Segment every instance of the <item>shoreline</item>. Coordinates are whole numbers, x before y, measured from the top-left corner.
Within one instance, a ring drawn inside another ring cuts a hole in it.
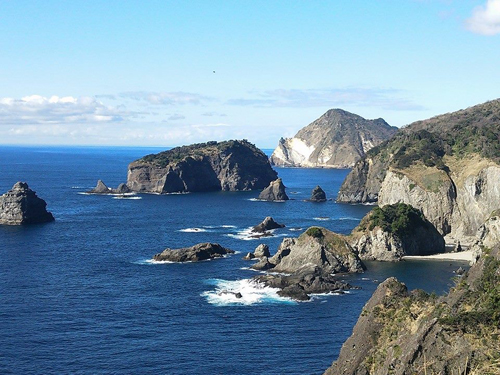
[[[476,260],[476,255],[474,251],[470,250],[454,253],[445,253],[423,256],[405,256],[401,258],[404,260],[408,259],[431,260],[456,260],[467,261],[471,263]]]

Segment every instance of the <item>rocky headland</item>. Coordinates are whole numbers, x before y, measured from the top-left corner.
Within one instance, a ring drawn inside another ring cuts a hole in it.
[[[258,197],[259,200],[272,201],[283,201],[290,200],[286,193],[286,189],[283,183],[281,178],[271,181],[267,187],[262,190]]]
[[[12,188],[0,197],[0,224],[11,225],[34,224],[54,221],[54,218],[52,214],[45,209],[47,205],[45,201],[37,196],[35,192],[29,188],[28,184],[24,182],[17,182]]]
[[[269,183],[277,178],[277,174],[270,165],[268,159],[264,153],[252,144],[245,140],[233,140],[221,142],[210,142],[179,147],[156,154],[151,154],[131,163],[128,168],[127,185],[130,190],[135,192],[156,193],[200,192],[205,191],[234,191],[260,189],[265,188]]]
[[[214,243],[201,243],[191,247],[175,249],[166,248],[163,252],[153,255],[153,261],[183,262],[194,262],[219,258],[224,257],[225,255],[234,253],[232,249],[225,248],[218,244]]]
[[[435,117],[428,120],[416,122],[402,129],[391,139],[369,151],[365,157],[358,162],[343,183],[337,198],[339,202],[357,203],[378,202],[379,206],[396,203],[406,203],[420,210],[442,235],[446,235],[454,241],[459,240],[467,244],[492,212],[500,208],[500,124],[500,100],[495,100],[456,112]]]
[[[500,363],[498,340],[500,336],[500,252],[498,242],[493,249],[483,248],[483,254],[477,263],[457,281],[455,287],[445,296],[437,297],[418,290],[409,292],[406,286],[392,277],[380,284],[375,292],[363,309],[350,337],[343,345],[339,357],[324,375],[449,374],[500,374]]]
[[[367,120],[355,114],[339,109],[331,109],[322,116],[302,129],[292,138],[281,138],[270,159],[273,165],[293,167],[315,167],[350,168],[370,149],[393,136],[398,129],[389,125],[382,119]]]

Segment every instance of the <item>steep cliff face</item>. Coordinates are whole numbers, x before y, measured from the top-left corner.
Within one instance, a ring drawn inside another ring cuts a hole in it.
[[[127,185],[132,191],[141,192],[163,193],[184,192],[215,191],[217,190],[230,191],[261,189],[277,178],[277,174],[271,167],[264,153],[248,141],[210,142],[206,143],[180,147],[154,155],[148,155],[130,164],[128,172]]]
[[[411,206],[401,203],[375,208],[363,218],[359,225],[354,229],[348,238],[349,243],[355,249],[362,260],[397,261],[406,255],[430,255],[445,252],[445,243],[443,238],[433,225],[428,221],[420,211]]]
[[[405,285],[392,278],[382,282],[364,308],[350,338],[344,344],[338,358],[325,373],[326,375],[449,374],[500,374],[498,343],[500,329],[500,257],[498,248],[495,248],[478,261],[446,296],[438,298],[421,291],[408,292]]]
[[[337,198],[339,202],[378,202],[380,206],[400,202],[407,203],[421,210],[443,235],[449,234],[458,239],[473,236],[481,224],[488,218],[492,211],[500,208],[500,185],[496,182],[500,176],[500,99],[460,111],[412,124],[402,130],[390,140],[371,150],[366,157],[357,163],[342,185]]]
[[[343,168],[351,167],[370,149],[391,137],[398,130],[386,123],[383,119],[367,120],[359,116],[340,109],[331,109],[321,117],[299,131],[293,138],[281,139],[271,157],[271,163],[275,165],[295,167],[320,167]]]

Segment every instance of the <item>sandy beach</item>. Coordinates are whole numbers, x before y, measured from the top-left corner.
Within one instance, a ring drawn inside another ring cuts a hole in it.
[[[475,260],[475,252],[470,250],[454,253],[445,253],[426,256],[404,256],[403,259],[412,259],[433,260],[462,260],[472,262]]]

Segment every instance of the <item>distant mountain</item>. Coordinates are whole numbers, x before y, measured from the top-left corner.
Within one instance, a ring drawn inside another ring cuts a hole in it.
[[[277,147],[271,156],[271,164],[278,166],[301,167],[315,167],[348,168],[353,166],[367,151],[393,136],[397,132],[397,128],[389,125],[383,119],[367,120],[355,114],[339,109],[331,109],[322,116],[307,126],[303,128],[292,138],[281,138]]]

